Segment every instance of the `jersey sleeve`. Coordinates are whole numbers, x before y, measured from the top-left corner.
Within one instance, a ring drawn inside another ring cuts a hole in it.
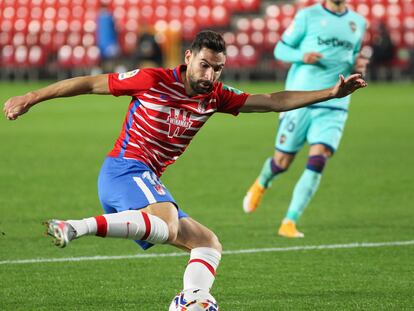
[[[282,36],[282,39],[285,44],[293,48],[297,48],[304,37],[306,33],[306,10],[301,10],[295,15],[294,19],[285,31]]]
[[[150,88],[154,83],[154,76],[149,69],[137,69],[128,72],[120,73],[110,73],[108,79],[109,88],[111,93],[115,96],[120,96],[124,95],[129,96],[134,96],[141,92]]]
[[[238,115],[240,109],[244,104],[247,98],[250,94],[244,92],[232,87],[223,84],[222,83],[218,89],[218,94],[219,100],[217,112],[228,113],[235,115]]]
[[[282,41],[279,41],[275,47],[274,51],[274,55],[275,59],[282,60],[280,61],[292,63],[299,62],[303,62],[304,52],[297,48],[294,48],[288,45],[281,40]]]

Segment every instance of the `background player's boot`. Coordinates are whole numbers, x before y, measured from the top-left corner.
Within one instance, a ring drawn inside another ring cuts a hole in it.
[[[279,228],[278,233],[280,236],[290,238],[303,238],[304,236],[305,235],[301,232],[300,232],[297,230],[295,222],[291,220],[284,220]]]
[[[250,213],[255,211],[258,207],[261,201],[263,195],[266,189],[262,186],[260,184],[258,180],[259,179],[257,179],[252,186],[251,186],[243,200],[243,209],[246,213]]]
[[[43,222],[47,229],[46,234],[53,237],[53,241],[55,245],[62,248],[66,246],[69,242],[75,238],[76,238],[76,232],[74,228],[67,222],[59,220],[54,219]]]

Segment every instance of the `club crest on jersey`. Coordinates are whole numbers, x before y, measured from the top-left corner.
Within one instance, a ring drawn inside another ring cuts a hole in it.
[[[286,140],[286,135],[282,134],[280,137],[279,142],[280,144],[284,144]]]
[[[349,25],[352,31],[353,32],[355,33],[357,29],[357,26],[355,22],[351,21],[350,20]]]
[[[178,109],[171,108],[170,110],[170,114],[167,119],[167,122],[169,125],[168,137],[170,138],[175,137],[179,137],[184,134],[185,131],[190,128],[193,122],[189,119],[191,119],[191,112]]]
[[[198,109],[197,107],[198,112],[203,113],[204,113],[208,104],[205,100],[200,100],[198,103]]]
[[[209,104],[217,102],[216,101],[216,99],[211,99],[208,101],[205,99],[198,101],[198,105],[197,109],[200,114],[205,113]]]
[[[137,69],[135,70],[123,73],[121,73],[118,75],[118,79],[121,80],[122,80],[133,77],[134,76],[139,72],[139,69]]]

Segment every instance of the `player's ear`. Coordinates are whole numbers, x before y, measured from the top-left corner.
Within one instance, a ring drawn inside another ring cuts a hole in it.
[[[185,63],[187,66],[190,62],[192,54],[192,51],[190,50],[186,50],[185,53]]]

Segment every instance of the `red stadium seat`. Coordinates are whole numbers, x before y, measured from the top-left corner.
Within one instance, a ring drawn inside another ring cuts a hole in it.
[[[226,49],[227,54],[226,63],[226,68],[236,68],[240,66],[240,53],[239,48],[235,45],[227,45],[227,51]]]
[[[274,19],[280,18],[279,17],[281,13],[280,10],[280,6],[279,6],[275,4],[271,4],[273,5],[269,5],[266,9],[266,17]]]
[[[211,19],[212,25],[220,27],[228,26],[230,23],[230,16],[227,8],[221,5],[217,5],[212,8],[212,10],[211,15],[212,15]]]
[[[243,67],[249,67],[251,68],[256,66],[258,62],[258,54],[255,49],[252,45],[245,45],[241,47],[240,52],[240,61]]]
[[[236,35],[236,41],[238,46],[242,46],[245,45],[250,44],[250,38],[249,33],[245,32],[238,32]]]
[[[68,69],[72,67],[72,47],[68,45],[65,45],[58,49],[58,63],[59,67],[66,69]]]
[[[260,1],[258,0],[240,0],[240,6],[243,11],[251,12],[252,11],[256,11],[258,10],[260,5]]]
[[[244,17],[237,19],[236,26],[237,30],[244,32],[250,32],[252,28],[251,27],[251,20],[248,18]]]
[[[212,23],[212,18],[211,9],[209,6],[203,5],[199,7],[197,11],[197,21],[199,25],[204,26],[210,26],[214,23]]]
[[[188,18],[183,21],[183,25],[182,34],[184,40],[192,40],[199,29],[199,27],[195,19],[189,18]]]
[[[272,52],[276,44],[280,39],[280,35],[278,32],[272,31],[270,31],[266,33],[264,40],[264,48]]]
[[[90,46],[92,47],[88,47],[86,52],[85,59],[85,65],[89,68],[91,68],[99,66],[100,60],[100,52],[98,47],[96,46]]]
[[[14,55],[14,63],[16,67],[20,67],[22,68],[27,66],[28,64],[28,48],[25,46],[24,45],[16,47]]]
[[[255,32],[251,33],[250,42],[257,48],[255,49],[261,50],[263,47],[264,42],[265,38],[264,33],[263,31],[253,31]]]
[[[235,32],[226,32],[223,34],[223,38],[226,43],[226,45],[234,45],[236,42],[236,37],[234,33]]]
[[[38,67],[43,66],[46,62],[46,54],[44,49],[37,45],[35,45],[30,48],[28,56],[28,63],[29,67]]]
[[[14,58],[15,48],[11,45],[7,45],[3,47],[1,51],[1,65],[3,68],[12,67],[14,66]]]
[[[85,64],[85,59],[86,51],[84,47],[79,45],[73,48],[72,53],[71,63],[73,67],[83,67]]]

